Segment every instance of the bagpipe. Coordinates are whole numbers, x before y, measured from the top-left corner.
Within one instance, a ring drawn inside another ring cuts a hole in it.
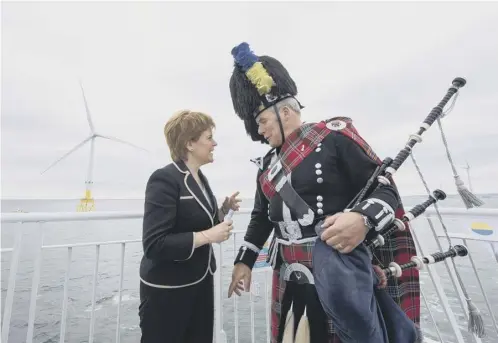
[[[382,269],[387,278],[391,276],[400,277],[403,271],[409,268],[415,268],[419,270],[423,269],[425,264],[430,264],[437,263],[443,261],[448,258],[453,258],[457,256],[463,257],[468,255],[468,251],[466,247],[462,245],[455,245],[449,249],[445,252],[437,252],[423,257],[415,256],[411,257],[411,262],[404,264],[400,265],[394,262],[391,262],[388,268]]]
[[[421,124],[417,133],[410,135],[410,138],[404,148],[400,150],[394,160],[390,158],[385,158],[381,164],[372,175],[365,186],[351,202],[348,206],[350,208],[352,204],[356,205],[361,202],[376,180],[379,181],[378,182],[374,190],[384,185],[388,185],[391,183],[389,179],[393,176],[410,155],[414,146],[422,141],[422,134],[430,128],[434,122],[442,116],[444,107],[458,90],[466,84],[465,79],[458,77],[453,80],[452,85],[448,90],[447,93],[437,106],[433,108],[429,114]]]
[[[467,256],[468,252],[467,248],[462,245],[452,246],[451,241],[437,206],[437,202],[446,198],[446,194],[440,190],[436,190],[431,194],[427,185],[413,156],[412,148],[418,143],[422,142],[422,136],[437,120],[446,150],[458,191],[466,207],[480,206],[484,203],[468,190],[465,187],[458,175],[452,161],[440,120],[452,109],[454,102],[447,113],[442,112],[446,105],[458,93],[459,89],[465,86],[466,80],[458,76],[453,81],[442,100],[434,107],[421,124],[417,132],[410,135],[409,140],[394,159],[385,158],[377,168],[362,189],[346,208],[351,208],[362,202],[368,194],[380,187],[391,184],[392,177],[410,155],[414,163],[428,193],[429,199],[406,212],[401,220],[397,218],[390,224],[378,231],[376,237],[372,238],[368,236],[363,243],[372,251],[377,247],[384,245],[385,238],[399,230],[405,230],[408,223],[422,214],[429,207],[434,205],[449,244],[447,252],[437,252],[423,257],[413,256],[411,262],[400,265],[392,261],[387,268],[380,268],[386,277],[400,277],[404,271],[411,268],[422,269],[425,264],[431,264],[445,261],[450,257],[463,294],[467,301],[469,313],[469,331],[482,338],[485,334],[483,322],[479,311],[470,298],[462,282],[453,258]]]
[[[406,226],[405,225],[425,212],[426,209],[440,200],[444,200],[446,198],[446,194],[441,190],[437,189],[433,193],[426,201],[422,203],[417,205],[410,210],[405,213],[402,220],[395,218],[392,224],[386,228],[382,229],[377,235],[376,239],[366,239],[365,243],[369,248],[373,249],[379,246],[384,245],[385,241],[384,237],[386,237],[392,234],[397,230],[404,231]]]

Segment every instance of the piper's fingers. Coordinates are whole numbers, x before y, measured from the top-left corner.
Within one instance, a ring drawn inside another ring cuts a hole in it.
[[[333,227],[329,227],[324,230],[321,235],[321,239],[325,241],[334,237],[337,236],[338,232]]]
[[[337,213],[333,215],[326,218],[323,223],[321,227],[324,228],[330,227],[330,226],[334,224],[337,219],[342,213]]]
[[[335,248],[335,246],[341,243],[341,238],[337,236],[333,236],[333,237],[326,240],[326,244]]]
[[[346,245],[345,247],[339,250],[338,251],[342,254],[346,254],[351,252],[354,248],[354,246],[350,245]]]
[[[241,281],[241,279],[232,279],[232,281],[229,287],[228,294],[229,299],[232,296],[236,288],[238,288],[238,283],[242,282]],[[235,292],[236,294],[240,295],[240,292]]]
[[[244,286],[242,281],[240,281],[236,286],[234,290],[235,293],[240,296],[242,291],[244,290]]]
[[[252,274],[248,275],[247,274],[245,278],[244,276],[244,288],[246,292],[249,292],[251,287],[251,278]]]

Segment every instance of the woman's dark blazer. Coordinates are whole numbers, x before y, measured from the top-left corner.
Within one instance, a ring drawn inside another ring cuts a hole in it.
[[[219,224],[217,202],[205,177],[199,170],[199,175],[204,184],[213,204],[214,208],[209,205],[202,191],[183,161],[172,163],[152,173],[146,187],[143,223],[143,235],[142,239],[144,255],[140,267],[140,277],[143,283],[154,287],[165,288],[177,288],[190,286],[203,280],[208,273],[214,274],[216,267],[216,263],[211,244],[207,244],[194,249],[194,232],[203,231]]]

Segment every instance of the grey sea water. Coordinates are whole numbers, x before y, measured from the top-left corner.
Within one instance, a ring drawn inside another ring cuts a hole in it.
[[[21,229],[23,234],[21,256],[19,261],[10,330],[9,342],[26,342],[31,289],[34,266],[34,253],[42,238],[44,246],[122,240],[139,240],[141,236],[141,220],[114,220],[108,221],[67,222],[36,224],[2,224],[1,249],[12,248],[16,234]],[[270,283],[265,287],[265,280],[271,281],[264,273],[254,273],[252,297],[247,293],[237,300],[237,317],[234,313],[234,300],[225,298],[231,275],[233,256],[243,239],[243,234],[237,234],[235,243],[229,240],[223,247],[223,323],[229,342],[235,342],[234,320],[238,317],[238,343],[252,342],[251,335],[254,326],[254,343],[267,342],[265,292],[270,290]],[[36,305],[36,315],[33,341],[41,343],[59,342],[64,284],[67,268],[68,248],[43,249],[40,281]],[[96,260],[96,246],[73,247],[69,276],[66,342],[89,342],[94,269]],[[115,342],[120,267],[121,245],[101,245],[99,257],[95,310],[94,343]],[[138,324],[139,285],[138,268],[142,253],[141,242],[126,244],[121,311],[121,343],[140,342],[140,331]],[[468,246],[475,262],[494,315],[498,318],[498,265],[489,243],[468,242]],[[458,267],[473,299],[483,314],[488,335],[482,342],[491,343],[498,342],[498,338],[471,265],[468,259],[458,259]],[[21,211],[36,212],[75,211],[78,200],[19,200],[2,200],[2,212]],[[446,342],[456,342],[434,287],[427,272],[421,271],[422,288],[438,328]],[[446,291],[450,305],[462,327],[467,327],[457,295],[452,291],[452,283],[442,262],[436,268]],[[143,200],[118,200],[96,200],[96,211],[142,211]],[[439,250],[425,220],[415,221],[418,236],[429,253]],[[11,256],[11,252],[3,252],[1,258],[1,300],[4,305],[8,285]],[[437,333],[427,309],[422,300],[422,326],[428,338],[437,339]],[[498,195],[480,195],[486,203],[485,208],[498,208]],[[440,205],[446,207],[463,207],[457,195],[451,195]],[[240,215],[235,218],[235,230],[245,230],[249,215]],[[425,196],[403,198],[405,206],[413,206],[425,200]],[[457,221],[444,218],[450,232],[457,232]],[[252,199],[246,199],[241,206],[249,209],[252,205]],[[469,334],[464,334],[465,342],[473,342]],[[251,324],[251,306],[256,314]],[[441,238],[442,247],[447,247],[447,242]],[[5,310],[2,305],[2,319]],[[462,243],[456,239],[454,244]],[[496,233],[498,227],[492,227]]]

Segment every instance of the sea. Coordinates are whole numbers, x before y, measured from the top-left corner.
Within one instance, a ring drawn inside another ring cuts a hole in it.
[[[10,224],[1,224],[1,249],[13,248],[16,233],[22,230],[21,254],[18,268],[10,328],[9,341],[15,343],[26,342],[35,253],[41,242],[45,246],[126,240],[138,241],[126,244],[124,257],[122,294],[120,313],[120,343],[140,342],[140,329],[138,324],[139,286],[138,270],[142,252],[141,241],[141,219],[123,220]],[[239,214],[234,219],[234,228],[238,233],[222,245],[222,320],[227,342],[256,343],[267,342],[268,307],[266,302],[270,297],[271,274],[264,268],[255,269],[251,291],[239,297],[226,298],[231,275],[234,254],[243,240],[243,235],[249,221],[249,214]],[[33,342],[42,343],[59,342],[60,337],[64,286],[68,264],[68,250],[65,246],[42,250],[40,281],[36,299],[36,312]],[[95,245],[73,247],[70,264],[65,342],[89,342],[91,331],[92,298],[97,251]],[[487,305],[469,258],[455,258],[460,273],[473,300],[481,312],[485,323],[487,335],[481,342],[498,343],[498,335],[491,316],[498,318],[498,243],[494,248],[487,242],[468,241],[467,245],[480,278],[490,309]],[[95,293],[93,343],[115,343],[116,333],[121,265],[121,244],[100,245]],[[421,272],[421,283],[423,292],[421,325],[426,336],[438,342],[438,331],[445,342],[457,342],[443,308],[442,303],[426,270]],[[33,212],[74,212],[80,200],[75,199],[44,200],[22,199],[3,199],[1,203],[2,213],[18,211]],[[475,342],[466,331],[467,322],[444,263],[433,265],[443,285],[449,303],[461,328],[466,342]],[[94,211],[143,211],[143,199],[96,199]],[[426,218],[420,217],[414,223],[413,228],[426,253],[435,252],[439,250]],[[1,252],[1,302],[5,304],[12,252]],[[470,233],[471,221],[442,217],[450,233]],[[461,200],[456,193],[440,203],[440,207],[464,208]],[[483,194],[479,197],[485,201],[483,208],[498,208],[498,194]],[[411,207],[426,200],[427,196],[409,196],[402,199],[406,207]],[[487,226],[497,238],[498,218]],[[253,199],[243,199],[242,208],[252,208]],[[438,221],[433,219],[437,234],[444,233]],[[448,240],[440,238],[442,248],[448,248]],[[462,240],[454,239],[451,244],[462,244]]]

